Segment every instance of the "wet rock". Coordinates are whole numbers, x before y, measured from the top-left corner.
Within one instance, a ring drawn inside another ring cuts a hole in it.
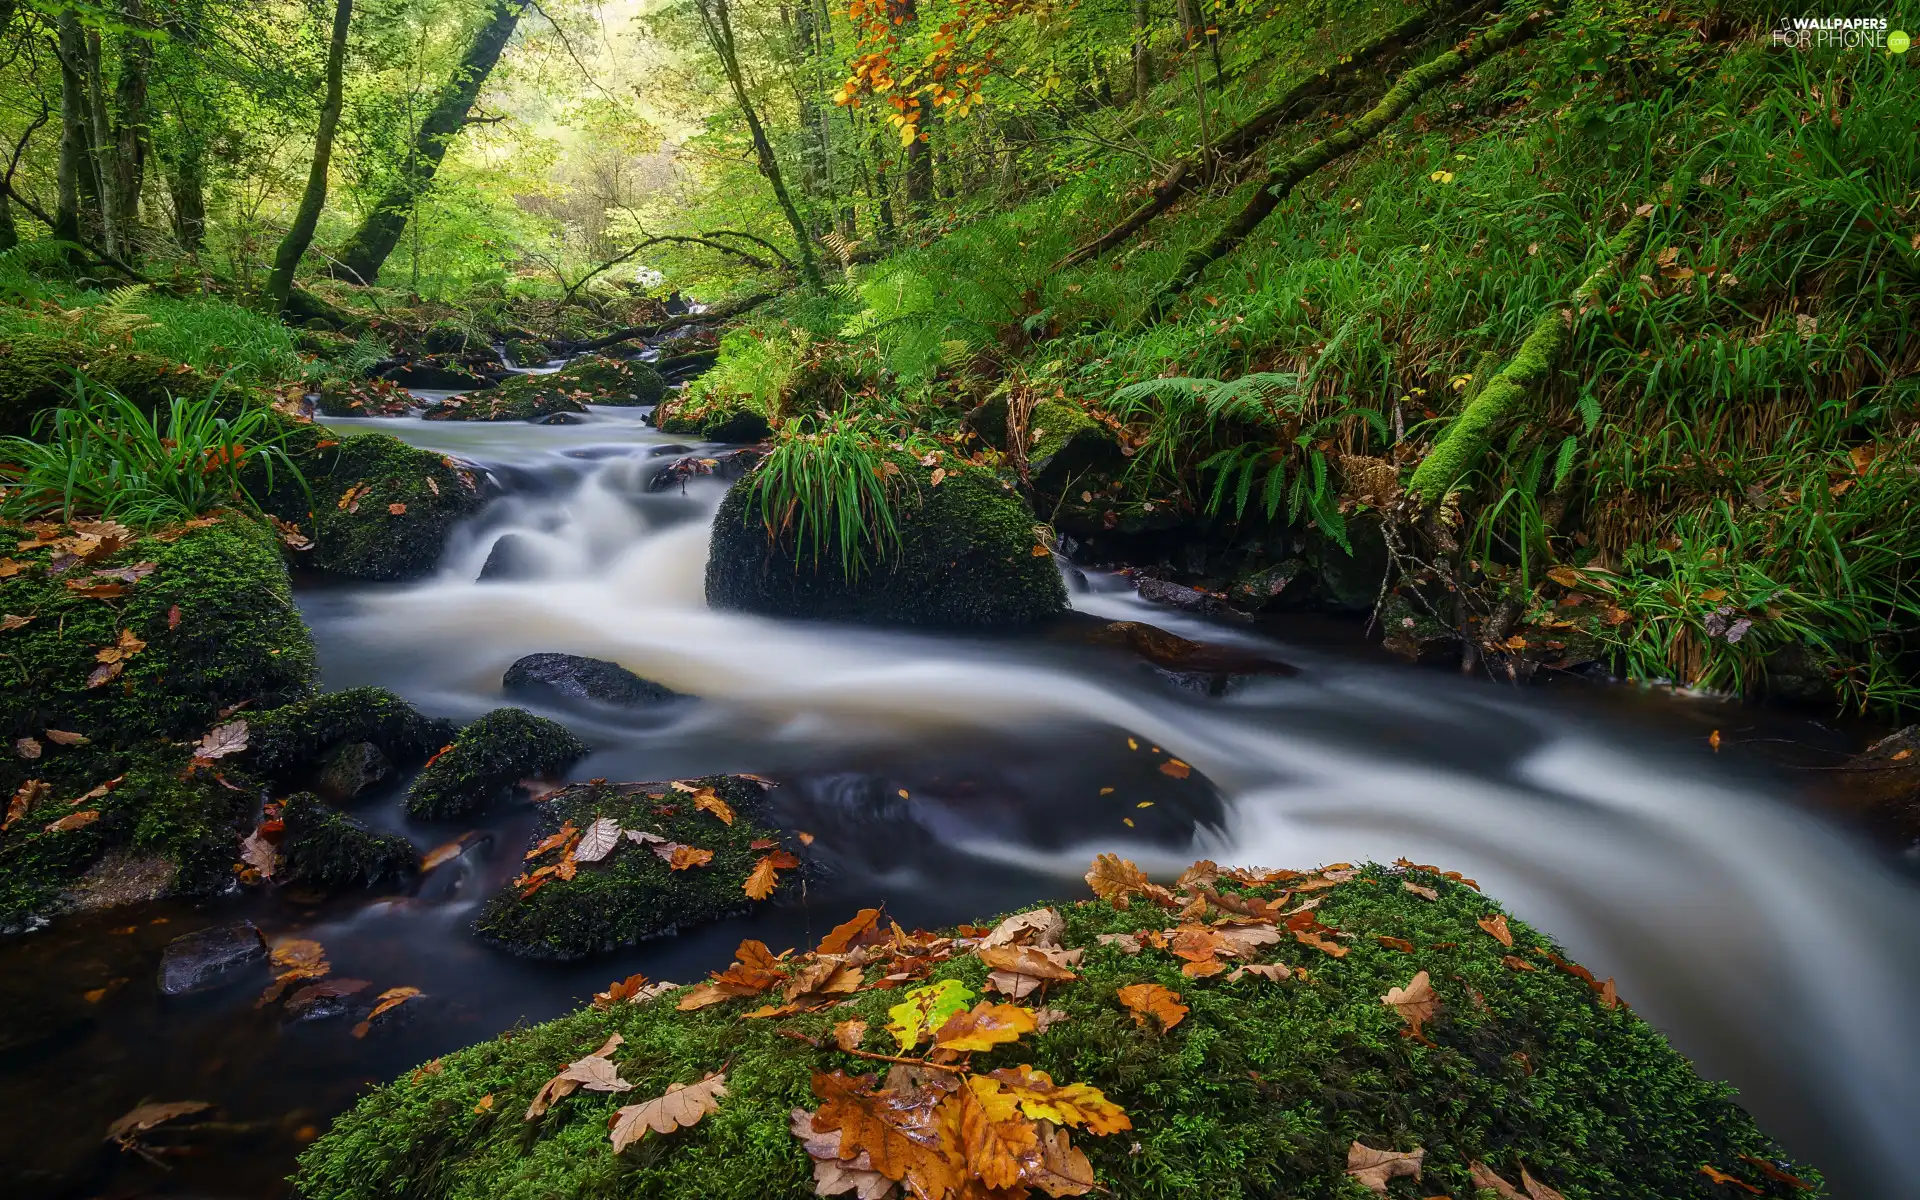
[[[521,780],[556,775],[588,752],[588,747],[562,725],[516,708],[500,708],[464,727],[449,748],[439,753],[414,781],[407,795],[407,812],[419,819],[446,819],[480,812],[504,798]]]
[[[505,343],[504,350],[509,361],[520,367],[538,367],[544,365],[553,358],[551,349],[543,342],[519,339],[514,339]]]
[[[393,765],[379,747],[368,741],[355,741],[341,745],[328,756],[315,779],[315,788],[320,794],[337,803],[356,800],[389,777],[393,771]]]
[[[329,979],[297,989],[289,998],[283,1009],[283,1020],[290,1023],[335,1019],[350,1016],[363,1005],[367,994],[373,986],[371,981],[356,979]]]
[[[358,380],[352,381],[331,379],[323,382],[316,393],[317,410],[324,415],[340,417],[373,416],[389,417],[403,415],[419,404],[419,400],[399,385],[389,380]]]
[[[1389,557],[1377,517],[1369,516],[1348,521],[1346,530],[1351,554],[1316,529],[1307,540],[1306,555],[1315,584],[1311,597],[1302,597],[1304,602],[1315,609],[1332,612],[1369,613],[1381,599],[1382,582],[1389,568]]]
[[[968,412],[962,421],[963,427],[988,446],[1002,451],[1006,449],[1007,436],[1008,400],[1005,395],[997,395],[985,401]]]
[[[410,842],[396,835],[374,833],[358,820],[330,808],[312,794],[302,792],[287,798],[281,814],[286,828],[281,846],[288,878],[331,888],[372,885],[405,879],[416,871],[419,859]]]
[[[1392,593],[1381,607],[1378,616],[1384,648],[1409,662],[1430,664],[1460,660],[1461,641],[1454,629],[1402,595]]]
[[[1136,579],[1136,589],[1141,598],[1152,602],[1166,605],[1199,615],[1240,620],[1247,620],[1247,615],[1216,596],[1196,589],[1153,578],[1141,577]]]
[[[708,408],[692,408],[683,394],[660,403],[648,419],[663,432],[680,436],[694,436],[706,441],[742,444],[762,441],[771,435],[771,425],[766,414],[752,408],[719,406]]]
[[[1836,780],[1852,802],[1863,810],[1871,827],[1891,840],[1902,844],[1920,841],[1920,725],[1910,725],[1873,743],[1867,750],[1848,761]]]
[[[474,339],[466,329],[450,322],[435,322],[421,333],[420,345],[431,354],[455,354],[465,351]]]
[[[741,410],[710,422],[702,428],[702,436],[709,441],[734,444],[759,442],[771,436],[771,426],[766,417],[756,412]]]
[[[1767,699],[1794,704],[1827,705],[1834,702],[1835,692],[1832,676],[1816,652],[1803,643],[1794,640],[1769,653],[1764,664],[1762,690]]]
[[[373,433],[337,438],[313,438],[295,458],[312,490],[311,498],[280,471],[268,507],[284,519],[295,521],[313,540],[309,564],[326,572],[362,579],[393,580],[417,578],[432,572],[454,524],[482,507],[484,472],[474,465],[408,445],[386,434]]]
[[[539,958],[573,959],[681,931],[745,911],[758,903],[747,897],[742,886],[760,858],[773,849],[752,844],[777,837],[766,816],[762,786],[744,776],[717,776],[682,782],[694,790],[708,789],[733,812],[731,825],[693,804],[692,793],[671,782],[572,785],[541,804],[542,821],[528,848],[567,823],[583,830],[602,817],[612,819],[624,832],[612,851],[600,861],[578,864],[572,879],[531,875],[554,859],[554,852],[528,860],[524,878],[503,888],[489,900],[474,927],[478,935],[514,953]],[[650,845],[623,836],[628,829],[713,853],[706,864],[675,872]],[[783,871],[772,900],[799,891],[800,869]]]
[[[756,447],[747,447],[710,456],[688,455],[675,460],[656,473],[647,482],[648,493],[664,492],[677,487],[684,492],[687,481],[694,478],[709,477],[729,481],[737,480],[749,472],[765,455]]]
[[[64,895],[60,907],[70,912],[85,912],[156,900],[170,894],[178,871],[178,865],[168,856],[127,846],[118,846],[109,850],[90,866]]]
[[[906,491],[894,511],[900,545],[885,558],[848,578],[834,533],[821,548],[803,547],[790,529],[772,537],[757,510],[752,475],[732,487],[714,519],[705,594],[711,607],[771,615],[943,628],[984,628],[1028,625],[1056,615],[1067,607],[1064,585],[1045,549],[1036,554],[1035,518],[1016,495],[992,474],[951,461],[942,485]],[[909,478],[925,478],[929,470],[903,454],[896,461]]]
[[[172,940],[165,948],[158,973],[158,986],[162,994],[172,996],[213,990],[236,982],[266,962],[268,954],[265,938],[250,921],[240,921],[186,934]]]
[[[705,371],[717,361],[719,353],[716,348],[662,357],[651,364],[664,381],[678,383],[693,377]]]
[[[1301,572],[1305,566],[1299,559],[1288,559],[1278,563],[1245,571],[1234,579],[1227,592],[1228,599],[1234,604],[1246,610],[1256,612],[1274,603]]]
[[[557,414],[583,414],[587,411],[584,399],[573,389],[549,381],[558,377],[518,375],[482,394],[454,396],[435,404],[422,413],[423,419],[439,421],[539,421]]]
[[[1100,644],[1123,646],[1146,660],[1146,666],[1161,680],[1181,690],[1213,697],[1227,696],[1255,677],[1285,677],[1297,674],[1297,667],[1250,648],[1197,642],[1141,622],[1113,622],[1092,633],[1088,639]]]
[[[596,355],[575,360],[555,374],[543,378],[548,385],[566,390],[590,404],[618,406],[643,406],[657,404],[664,394],[665,384],[659,372],[653,366],[639,361]]]
[[[500,536],[491,548],[478,577],[479,581],[512,581],[538,579],[544,573],[544,561],[531,538],[521,533],[509,532]]]
[[[426,359],[393,366],[386,371],[384,377],[404,388],[466,393],[490,389],[494,386],[493,380],[461,365]]]
[[[523,657],[512,664],[503,676],[503,687],[508,693],[551,703],[586,701],[610,706],[635,707],[679,699],[681,694],[637,675],[614,662],[560,653],[537,653]]]

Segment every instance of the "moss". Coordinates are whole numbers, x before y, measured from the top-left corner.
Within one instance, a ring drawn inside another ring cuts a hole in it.
[[[716,776],[686,782],[711,789],[735,811],[731,826],[708,812],[696,809],[687,796],[667,783],[574,786],[545,802],[535,842],[569,822],[581,830],[601,816],[614,818],[623,828],[647,830],[679,843],[714,852],[710,864],[676,872],[647,848],[625,840],[600,863],[581,864],[572,880],[551,880],[523,899],[520,887],[506,886],[489,901],[474,928],[480,935],[516,953],[539,958],[576,958],[676,932],[746,910],[751,904],[742,887],[762,851],[751,849],[751,843],[774,836],[765,821],[761,787],[738,776]],[[798,888],[790,872],[774,896]]]
[[[643,406],[657,404],[665,393],[665,383],[654,368],[645,363],[595,355],[576,360],[554,375],[540,377],[553,385],[572,392],[588,404],[620,406]]]
[[[401,881],[414,873],[419,860],[410,842],[398,835],[374,833],[360,822],[331,808],[310,793],[301,792],[287,798],[283,806],[284,836],[281,845],[288,877],[328,887],[370,886],[389,881]]]
[[[387,416],[402,415],[417,405],[418,401],[402,388],[386,380],[350,380],[327,379],[317,389],[316,407],[321,414],[334,417]]]
[[[360,434],[337,439],[310,427],[301,427],[296,459],[312,491],[313,506],[309,514],[305,496],[285,482],[275,489],[269,505],[275,513],[312,531],[312,564],[323,570],[360,579],[395,580],[418,578],[432,572],[453,525],[483,505],[478,472],[447,457],[417,448],[384,434]]]
[[[959,466],[938,487],[918,486],[897,508],[901,547],[893,557],[849,582],[841,575],[839,547],[830,545],[803,561],[791,533],[772,539],[751,502],[752,474],[727,494],[714,521],[705,590],[711,607],[790,617],[806,617],[934,627],[1000,627],[1032,623],[1065,610],[1065,590],[1049,554],[1035,555],[1034,518],[1013,494],[988,472]],[[909,464],[905,477],[919,480],[925,469]]]
[[[183,532],[176,538],[145,536],[107,557],[53,574],[55,547],[13,553],[28,569],[0,583],[0,611],[31,618],[32,622],[0,636],[0,728],[8,741],[52,728],[83,734],[99,744],[129,745],[155,737],[199,737],[225,708],[245,702],[270,707],[305,697],[314,687],[316,667],[312,641],[296,609],[277,541],[260,521],[226,512],[210,526]],[[71,590],[69,583],[113,583],[93,571],[155,564],[119,598],[95,599]],[[89,688],[98,650],[117,645],[124,633],[145,643],[113,679]]]
[[[536,421],[562,414],[579,414],[587,411],[579,388],[554,383],[555,376],[515,375],[494,387],[449,398],[426,409],[422,416],[429,420],[496,421]]]
[[[772,425],[769,416],[748,397],[730,397],[723,403],[699,405],[682,398],[662,403],[655,412],[654,423],[663,432],[679,436],[695,436],[705,441],[739,444],[761,441],[771,435]]]
[[[251,769],[284,786],[304,782],[333,749],[348,743],[367,742],[379,748],[391,761],[404,766],[417,765],[454,740],[458,728],[448,720],[426,717],[399,697],[383,688],[363,687],[328,693],[251,716],[249,746],[243,759]]]
[[[430,761],[408,790],[407,809],[417,819],[445,819],[480,812],[505,796],[520,779],[557,774],[586,754],[589,748],[562,725],[517,708],[500,708],[462,728],[450,747]]]
[[[506,355],[512,363],[522,367],[536,367],[542,365],[553,357],[550,348],[543,342],[514,339],[505,343]]]
[[[1090,1157],[1102,1189],[1117,1197],[1353,1196],[1345,1170],[1348,1144],[1427,1149],[1424,1180],[1396,1195],[1473,1195],[1467,1164],[1480,1159],[1515,1179],[1521,1166],[1572,1200],[1706,1200],[1720,1194],[1699,1170],[1706,1163],[1750,1179],[1763,1194],[1785,1195],[1739,1158],[1782,1159],[1722,1086],[1702,1080],[1658,1033],[1624,1006],[1608,1009],[1586,983],[1551,966],[1546,937],[1509,918],[1527,972],[1502,964],[1508,951],[1475,924],[1498,908],[1471,889],[1422,872],[1409,874],[1441,895],[1431,903],[1402,890],[1397,872],[1374,867],[1320,895],[1320,919],[1355,935],[1341,959],[1289,941],[1267,949],[1298,972],[1288,982],[1185,978],[1172,955],[1097,945],[1097,935],[1163,925],[1163,914],[1090,901],[1064,907],[1067,945],[1086,949],[1077,980],[1050,988],[1044,1002],[1065,1018],[1012,1046],[974,1056],[974,1070],[1028,1063],[1060,1080],[1095,1085],[1130,1114],[1134,1130],[1114,1137],[1073,1136]],[[831,1049],[833,1024],[855,1018],[881,1027],[899,992],[870,988],[843,1005],[777,1019],[741,1020],[758,998],[679,1013],[672,997],[585,1011],[462,1050],[368,1095],[302,1156],[296,1187],[308,1200],[699,1196],[715,1200],[812,1196],[808,1158],[787,1130],[791,1107],[813,1107],[812,1072],[875,1067]],[[729,1094],[701,1124],[614,1156],[606,1140],[612,1109],[725,1068]],[[537,1124],[521,1121],[523,1108],[559,1064],[583,1056],[617,1030],[626,1042],[612,1057],[634,1090],[616,1096],[575,1093]],[[1145,981],[1175,989],[1190,1012],[1166,1034],[1140,1029],[1116,1001],[1116,988]],[[1431,1045],[1403,1036],[1400,1018],[1380,997],[1426,969],[1445,1009],[1426,1029]],[[985,967],[970,955],[936,966],[931,976],[981,988]],[[1415,943],[1411,955],[1375,940],[1382,935]]]
[[[41,335],[21,333],[8,336],[0,345],[0,435],[28,435],[41,412],[63,403],[73,378],[72,372],[85,358],[85,349],[77,344]]]
[[[229,883],[239,837],[258,801],[247,776],[237,771],[190,769],[190,752],[179,746],[155,740],[127,749],[88,746],[78,750],[49,749],[44,758],[29,765],[10,760],[0,771],[0,785],[12,796],[30,774],[49,786],[45,793],[0,840],[0,930],[17,930],[67,907],[67,891],[89,867],[112,849],[124,847],[163,858],[173,866],[170,894],[209,895]],[[49,831],[48,824],[86,810],[101,814],[88,824],[72,830]],[[118,781],[99,795],[89,794],[109,781]]]

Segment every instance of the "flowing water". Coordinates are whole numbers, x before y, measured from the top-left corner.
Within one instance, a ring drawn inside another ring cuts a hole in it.
[[[1281,866],[1405,856],[1465,872],[1520,915],[1557,935],[1711,1075],[1734,1081],[1758,1119],[1849,1197],[1915,1196],[1905,1145],[1920,1116],[1920,1038],[1910,1009],[1920,992],[1920,890],[1753,762],[1713,756],[1703,742],[1709,725],[1752,718],[1679,700],[1505,689],[1377,662],[1327,641],[1220,627],[1141,602],[1115,577],[1074,575],[1076,608],[1262,649],[1303,668],[1212,700],[1184,692],[1116,652],[1063,637],[940,637],[708,612],[702,585],[709,522],[725,486],[709,479],[655,495],[646,481],[685,449],[621,410],[600,410],[566,427],[350,420],[486,464],[504,493],[457,534],[436,577],[411,585],[308,586],[301,594],[330,688],[380,683],[433,712],[466,719],[501,703],[500,675],[518,656],[544,650],[594,655],[700,699],[629,714],[554,712],[596,748],[572,775],[645,780],[744,769],[781,781],[772,796],[782,823],[813,831],[826,874],[805,901],[576,965],[524,963],[478,945],[465,930],[476,905],[513,872],[533,816],[520,806],[481,821],[465,853],[403,897],[323,899],[291,889],[201,907],[157,905],[77,919],[0,947],[0,1004],[46,1026],[0,1060],[0,1112],[38,1117],[0,1127],[0,1156],[31,1195],[277,1195],[293,1154],[365,1085],[515,1024],[556,1016],[629,971],[685,981],[723,963],[742,936],[798,945],[860,905],[884,901],[903,923],[949,923],[1084,889],[1077,878],[1097,851],[1120,851],[1152,869],[1174,870],[1197,857]],[[238,916],[324,943],[336,974],[424,989],[403,1019],[356,1041],[339,1021],[286,1026],[247,989],[165,1003],[150,983],[160,947],[178,932]],[[219,1103],[224,1121],[170,1174],[98,1147],[99,1130],[136,1102],[177,1098]],[[407,823],[392,792],[355,813],[428,847],[476,829]],[[536,579],[477,581],[494,541],[511,532],[525,542]],[[1154,768],[1171,752],[1195,766],[1194,778],[1176,782]]]

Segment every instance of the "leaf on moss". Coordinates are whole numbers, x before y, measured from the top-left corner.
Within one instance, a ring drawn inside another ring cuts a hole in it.
[[[1058,947],[1065,932],[1065,923],[1060,914],[1050,906],[1013,915],[1003,920],[990,931],[981,943],[982,948],[1014,944],[1024,944],[1045,947]]]
[[[814,1132],[812,1125],[814,1113],[795,1107],[790,1114],[790,1131],[802,1144],[813,1163],[816,1196],[833,1196],[853,1193],[860,1200],[885,1200],[896,1193],[896,1184],[872,1168],[870,1157],[864,1152],[846,1160],[840,1157],[841,1134],[838,1130],[822,1133]]]
[[[582,833],[579,841],[573,849],[572,856],[576,861],[589,863],[603,860],[619,845],[621,832],[618,822],[610,817],[602,816],[593,821]]]
[[[1416,944],[1401,938],[1385,935],[1376,935],[1374,940],[1382,946],[1404,953],[1413,953],[1416,949]]]
[[[1068,1126],[1082,1126],[1092,1133],[1104,1136],[1133,1128],[1129,1116],[1097,1088],[1086,1084],[1056,1084],[1048,1073],[1026,1065],[992,1071],[985,1078],[1016,1102],[1027,1116]]]
[[[0,616],[0,632],[11,632],[22,628],[33,621],[36,617],[30,616],[24,616],[8,613]]]
[[[1356,1140],[1349,1147],[1346,1173],[1379,1195],[1384,1196],[1388,1194],[1387,1184],[1391,1179],[1406,1176],[1418,1181],[1421,1177],[1425,1149],[1420,1149],[1404,1152],[1369,1148]]]
[[[1275,982],[1286,981],[1292,977],[1293,971],[1285,964],[1275,963],[1268,964],[1250,963],[1235,969],[1228,977],[1227,982],[1237,982],[1250,974]]]
[[[1405,891],[1429,901],[1437,901],[1439,897],[1437,890],[1407,881],[1403,881],[1402,886]]]
[[[592,1004],[595,1009],[603,1011],[623,1002],[633,1002],[638,994],[642,991],[648,979],[643,973],[636,972],[623,980],[615,981],[604,991],[595,993]]]
[[[681,845],[675,845],[667,859],[670,870],[679,871],[707,865],[712,861],[714,855],[711,850]]]
[[[30,779],[23,782],[10,799],[3,824],[0,824],[0,832],[4,832],[22,819],[33,805],[51,793],[52,784],[36,779]]]
[[[1142,896],[1166,907],[1177,906],[1172,896],[1165,888],[1152,883],[1134,863],[1111,854],[1100,854],[1084,877],[1096,896],[1117,908],[1127,909],[1133,896]]]
[[[968,1010],[976,994],[958,979],[947,979],[906,991],[902,1002],[889,1008],[888,1014],[891,1019],[885,1028],[893,1034],[902,1051],[913,1049],[934,1030],[943,1027],[953,1015]]]
[[[863,908],[847,921],[836,926],[823,938],[816,953],[823,955],[845,954],[859,945],[873,944],[886,939],[878,923],[883,910],[877,908]]]
[[[661,1097],[618,1109],[610,1123],[610,1139],[616,1155],[649,1132],[665,1134],[694,1125],[717,1109],[719,1100],[727,1095],[724,1073],[712,1073],[693,1085],[674,1084]]]
[[[1021,1115],[1012,1099],[1002,1094],[994,1081],[978,1076],[969,1076],[950,1102],[959,1151],[969,1173],[990,1189],[1009,1189],[1021,1182],[1023,1157],[1038,1150],[1038,1132],[1033,1122]]]
[[[717,795],[711,787],[703,787],[694,793],[692,799],[697,810],[711,813],[728,826],[733,825],[734,813],[731,807]]]
[[[1183,1020],[1190,1009],[1180,1003],[1180,994],[1161,985],[1150,983],[1139,983],[1118,988],[1117,994],[1122,1003],[1131,1011],[1139,1027],[1147,1029],[1150,1018],[1164,1034]]]
[[[1036,1029],[1031,1013],[1020,1006],[982,1001],[970,1010],[953,1014],[934,1033],[935,1049],[964,1053],[990,1050],[995,1046],[1011,1043]]]
[[[39,741],[29,736],[24,736],[16,739],[15,746],[16,753],[20,758],[28,760],[37,760],[42,756],[43,746]]]
[[[66,746],[84,746],[89,744],[92,739],[79,733],[52,729],[47,729],[43,731],[49,740],[59,745]]]
[[[833,1027],[832,1033],[835,1043],[841,1050],[850,1052],[858,1049],[869,1027],[866,1021],[858,1019],[851,1019],[836,1023]]]
[[[203,760],[216,760],[246,750],[249,742],[249,727],[244,718],[217,726],[207,732],[193,750],[194,757]]]
[[[1084,951],[1025,945],[984,946],[977,952],[980,959],[992,970],[1009,972],[1048,981],[1071,981],[1078,977],[1072,967],[1077,965]]]
[[[1113,946],[1126,955],[1137,955],[1142,949],[1140,939],[1134,934],[1101,934],[1096,936],[1099,944]]]
[[[53,833],[72,831],[86,826],[98,819],[101,814],[95,810],[86,810],[79,812],[71,813],[52,822],[44,827],[44,832]]]
[[[1503,915],[1495,915],[1481,918],[1476,922],[1480,928],[1494,938],[1504,947],[1513,948],[1514,940]]]
[[[960,1189],[965,1177],[961,1166],[942,1153],[934,1111],[954,1086],[950,1079],[937,1080],[925,1087],[872,1089],[872,1076],[853,1076],[839,1071],[813,1074],[812,1087],[821,1104],[810,1122],[815,1133],[840,1132],[840,1154],[866,1155],[874,1171],[891,1180],[904,1182],[913,1194],[941,1197]]]
[[[755,900],[763,900],[770,896],[778,885],[778,871],[800,867],[800,860],[789,852],[782,850],[763,855],[756,863],[743,885],[743,890],[748,897]]]
[[[1424,1040],[1423,1024],[1437,1016],[1442,1004],[1432,988],[1429,973],[1423,969],[1415,975],[1405,987],[1391,987],[1382,999],[1382,1003],[1393,1008],[1407,1025],[1409,1036]]]

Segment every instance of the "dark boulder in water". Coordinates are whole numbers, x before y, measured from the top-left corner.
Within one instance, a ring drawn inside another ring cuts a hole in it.
[[[268,953],[264,935],[249,921],[240,921],[186,934],[172,940],[163,952],[157,980],[161,994],[172,996],[213,990],[236,982],[267,961]]]
[[[464,727],[449,747],[434,756],[413,783],[407,795],[407,812],[417,819],[444,819],[470,815],[484,810],[506,796],[521,780],[555,775],[586,755],[589,748],[561,724],[515,708],[499,708]]]
[[[747,447],[712,455],[689,454],[673,461],[653,475],[647,482],[648,493],[665,492],[677,486],[683,491],[688,480],[705,477],[733,481],[742,477],[765,456],[757,447]]]
[[[376,744],[366,741],[353,741],[337,747],[323,763],[315,781],[315,790],[333,802],[349,802],[360,798],[392,774],[394,766]]]
[[[631,707],[660,703],[680,698],[680,693],[636,675],[619,664],[604,660],[560,653],[537,653],[520,658],[510,666],[501,680],[507,693],[551,703],[588,702],[612,706]]]
[[[371,886],[384,882],[403,880],[415,873],[419,860],[410,842],[398,835],[374,833],[361,822],[328,807],[310,793],[298,793],[286,800],[282,815],[285,827],[282,849],[290,877],[325,887]]]
[[[532,540],[524,534],[509,532],[498,538],[490,550],[478,577],[479,581],[518,581],[538,578],[543,572],[544,564]]]

